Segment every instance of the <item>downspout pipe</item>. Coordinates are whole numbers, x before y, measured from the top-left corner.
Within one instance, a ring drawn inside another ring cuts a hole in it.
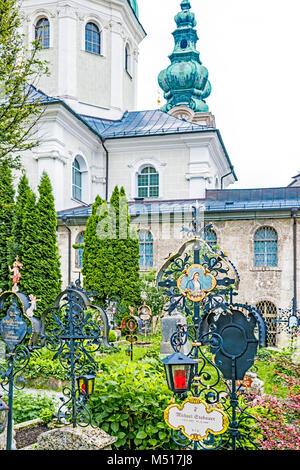
[[[297,307],[297,215],[300,208],[292,209],[291,213],[293,221],[293,313],[296,313]]]
[[[100,137],[103,148],[105,152],[106,168],[106,174],[105,178],[106,182],[105,195],[105,200],[108,201],[108,190],[109,180],[108,182],[109,174],[109,153],[106,146],[105,145],[105,139],[101,137]]]
[[[70,286],[71,282],[71,231],[67,224],[67,217],[63,215],[62,220],[64,225],[68,232],[68,286]]]
[[[221,177],[221,190],[223,190],[223,180],[228,176],[232,174],[233,174],[233,170],[232,168],[230,172],[226,174]]]

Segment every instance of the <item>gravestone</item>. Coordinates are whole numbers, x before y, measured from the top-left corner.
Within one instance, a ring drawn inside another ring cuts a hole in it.
[[[177,310],[174,310],[172,315],[166,316],[161,319],[161,329],[162,341],[160,347],[160,355],[165,356],[170,355],[174,353],[172,346],[170,341],[171,337],[176,331],[177,324],[186,325],[187,323],[186,317],[178,312]],[[191,348],[190,349],[189,341],[181,348],[180,352],[184,354],[188,354]]]

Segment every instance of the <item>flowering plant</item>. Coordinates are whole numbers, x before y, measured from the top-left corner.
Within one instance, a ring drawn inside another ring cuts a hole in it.
[[[273,395],[265,394],[261,396],[255,396],[249,405],[253,409],[252,414],[259,420],[259,431],[257,439],[260,449],[265,450],[300,450],[300,374],[299,367],[293,363],[288,356],[281,356],[279,357],[269,357],[269,361],[274,367],[274,382],[285,386],[286,390],[286,396],[282,397],[278,396],[277,385],[273,386]]]

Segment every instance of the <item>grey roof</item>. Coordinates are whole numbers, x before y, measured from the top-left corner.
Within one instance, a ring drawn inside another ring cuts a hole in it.
[[[220,131],[216,128],[202,125],[174,117],[169,114],[159,110],[152,110],[125,112],[121,119],[117,120],[112,120],[79,114],[75,111],[61,99],[47,96],[45,93],[31,86],[30,95],[30,100],[35,101],[47,105],[56,103],[60,103],[102,140],[138,137],[192,133],[207,132],[213,132],[217,134],[233,177],[238,180],[224,144]]]
[[[274,211],[300,209],[300,187],[282,187],[277,188],[245,189],[217,190],[207,190],[205,199],[198,199],[200,205],[205,204],[205,213],[214,213],[218,212],[223,213],[261,211]],[[174,213],[188,212],[192,205],[196,203],[196,199],[183,199],[181,200],[169,200],[167,201],[151,200],[140,201],[142,200],[129,201],[129,212],[132,217],[145,214]],[[78,207],[58,212],[57,214],[60,219],[64,216],[68,218],[87,218],[91,213],[91,206],[78,206]]]
[[[191,132],[201,132],[209,130],[215,131],[215,128],[205,126],[179,119],[159,110],[148,110],[142,111],[125,112],[120,120],[113,121],[84,115],[79,116],[88,123],[90,127],[94,128],[97,133],[101,134],[102,138],[107,139],[128,137],[173,134]]]

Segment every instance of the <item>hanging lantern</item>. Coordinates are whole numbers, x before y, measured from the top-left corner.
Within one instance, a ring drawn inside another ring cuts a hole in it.
[[[7,424],[9,407],[8,406],[1,398],[0,401],[0,435],[5,429]]]
[[[81,395],[89,396],[93,394],[94,390],[95,379],[95,375],[93,374],[85,374],[87,375],[82,375],[77,378],[77,381],[78,389]]]
[[[132,355],[131,354],[131,349],[129,348],[125,350],[125,354],[128,356]]]
[[[196,362],[189,357],[181,353],[177,352],[172,355],[167,357],[162,360],[165,368],[167,379],[167,383],[170,390],[174,393],[183,393],[191,390],[192,381],[194,376],[194,369]]]

